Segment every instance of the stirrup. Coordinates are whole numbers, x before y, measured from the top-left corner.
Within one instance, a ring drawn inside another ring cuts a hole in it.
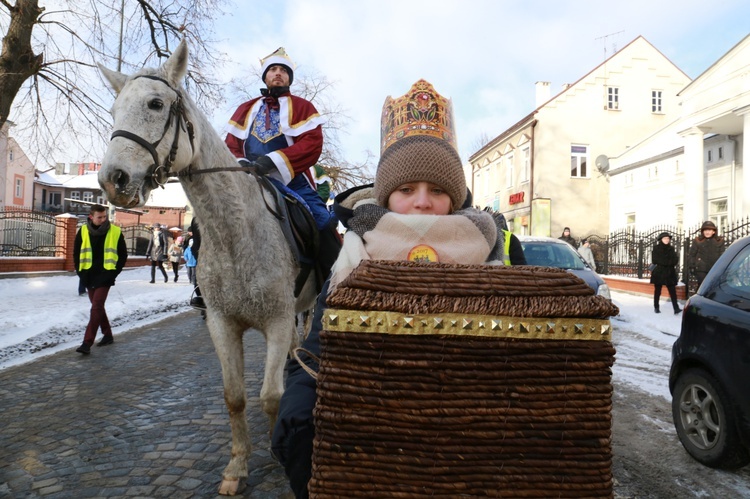
[[[202,296],[197,296],[195,293],[197,286],[195,286],[191,294],[191,297],[189,301],[189,305],[193,308],[197,310],[204,311],[207,309],[205,302]]]

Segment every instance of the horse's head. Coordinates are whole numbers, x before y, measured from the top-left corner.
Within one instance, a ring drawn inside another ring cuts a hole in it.
[[[148,198],[150,191],[167,180],[169,174],[189,166],[193,156],[193,128],[185,112],[186,98],[180,82],[186,74],[188,55],[187,45],[184,39],[164,64],[157,70],[143,70],[130,76],[98,66],[100,70],[117,94],[112,110],[115,130],[103,160],[98,179],[110,202],[118,206],[131,207],[143,205]]]

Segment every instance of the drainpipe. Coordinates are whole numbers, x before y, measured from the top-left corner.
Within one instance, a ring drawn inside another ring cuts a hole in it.
[[[536,119],[531,123],[530,168],[529,199],[529,234],[533,234],[532,226],[533,220],[533,213],[534,187],[534,174],[535,142],[535,127],[538,122]]]

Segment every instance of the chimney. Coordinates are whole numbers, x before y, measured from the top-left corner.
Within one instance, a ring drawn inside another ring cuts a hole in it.
[[[551,83],[544,81],[539,81],[535,83],[536,95],[536,108],[538,108],[549,100],[551,96]]]

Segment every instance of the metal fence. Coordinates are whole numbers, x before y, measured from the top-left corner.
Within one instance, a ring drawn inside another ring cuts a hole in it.
[[[26,210],[0,210],[0,256],[45,257],[53,257],[58,252],[65,251],[65,248],[56,241],[57,228],[64,226],[55,216],[48,213]],[[147,246],[152,232],[146,225],[141,224],[121,227],[126,243],[129,255],[145,255]],[[79,228],[85,222],[86,218],[80,218],[78,224]]]
[[[56,245],[56,232],[58,227],[63,225],[51,214],[24,210],[16,210],[0,209],[0,256],[30,256],[53,257],[63,247]]]
[[[624,230],[614,231],[607,236],[591,235],[587,236],[596,261],[597,270],[600,274],[644,278],[649,277],[648,267],[651,262],[651,252],[657,241],[657,236],[666,231],[672,236],[672,243],[681,258],[678,267],[678,274],[688,287],[688,294],[694,293],[697,287],[697,279],[690,274],[688,267],[688,255],[694,240],[700,233],[700,226],[684,229],[674,226],[660,225],[645,231]],[[750,234],[750,216],[719,228],[718,235],[722,237],[726,246]]]

